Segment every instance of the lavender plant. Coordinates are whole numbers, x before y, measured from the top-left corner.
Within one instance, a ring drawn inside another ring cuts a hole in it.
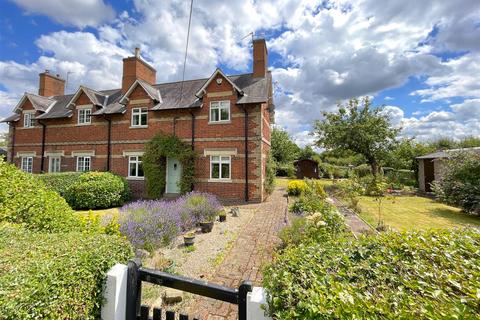
[[[135,248],[140,248],[151,251],[163,245],[167,245],[182,232],[189,230],[196,226],[201,221],[212,221],[222,208],[220,203],[215,196],[205,193],[195,192],[191,192],[175,200],[170,201],[162,200],[138,201],[128,204],[121,208],[118,220],[120,227],[120,233],[127,237]]]

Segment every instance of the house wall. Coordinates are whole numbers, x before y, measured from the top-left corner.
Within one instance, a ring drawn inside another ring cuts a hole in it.
[[[425,192],[425,182],[424,161],[423,159],[419,159],[418,177],[419,189],[420,190]]]
[[[244,199],[245,187],[245,157],[244,128],[245,118],[243,107],[236,104],[237,98],[236,92],[225,78],[219,86],[214,80],[206,89],[202,107],[192,111],[195,115],[195,150],[198,155],[195,165],[196,177],[195,190],[210,192],[225,200],[238,201]],[[192,117],[189,110],[153,111],[148,112],[148,128],[131,128],[131,112],[134,107],[152,107],[154,103],[141,87],[137,86],[130,95],[126,113],[111,116],[112,123],[111,142],[112,155],[110,171],[128,177],[128,158],[123,152],[142,152],[146,142],[159,132],[174,134],[187,143],[191,144],[192,130]],[[78,107],[92,104],[83,92],[72,107],[73,112],[71,118],[44,120],[46,128],[45,154],[54,152],[64,154],[61,158],[61,171],[76,171],[76,152],[92,153],[92,170],[103,171],[107,169],[107,159],[108,123],[103,116],[93,117],[90,125],[78,125]],[[266,104],[248,105],[248,146],[249,156],[248,160],[249,200],[261,202],[264,198],[263,186],[266,158],[270,148],[270,132],[268,108]],[[36,152],[32,172],[40,174],[42,132],[40,126],[30,129],[23,128],[23,115],[21,120],[12,124],[16,127],[15,142],[15,155],[19,152]],[[236,154],[232,154],[231,182],[215,182],[210,180],[210,156],[205,156],[204,151],[214,149],[236,149]],[[209,123],[209,111],[210,101],[229,100],[231,105],[231,120],[226,123]],[[129,182],[136,197],[146,197],[145,181],[129,179]],[[33,108],[28,100],[23,106],[24,111]],[[20,166],[21,156],[13,158],[16,165]],[[46,157],[43,170],[48,171],[48,157]]]

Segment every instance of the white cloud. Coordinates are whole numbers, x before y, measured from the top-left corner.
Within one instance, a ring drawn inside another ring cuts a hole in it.
[[[38,14],[47,16],[53,20],[62,24],[75,26],[80,28],[84,28],[88,26],[97,26],[104,22],[108,22],[115,17],[115,10],[109,5],[105,4],[103,0],[11,0],[23,9],[28,14]]]

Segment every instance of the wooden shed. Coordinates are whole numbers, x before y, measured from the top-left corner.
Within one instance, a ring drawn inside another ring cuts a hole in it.
[[[310,159],[302,159],[294,162],[294,165],[296,169],[296,176],[298,179],[309,178],[313,178],[318,179],[319,175],[318,162],[314,160]]]

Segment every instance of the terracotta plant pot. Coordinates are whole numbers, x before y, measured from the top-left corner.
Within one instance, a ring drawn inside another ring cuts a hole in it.
[[[194,244],[195,240],[195,235],[184,235],[184,242],[185,246],[190,246]]]
[[[226,215],[219,215],[219,221],[221,222],[225,222],[226,220]]]
[[[207,233],[211,232],[213,228],[214,223],[213,221],[211,222],[201,222],[200,225],[202,233]]]

